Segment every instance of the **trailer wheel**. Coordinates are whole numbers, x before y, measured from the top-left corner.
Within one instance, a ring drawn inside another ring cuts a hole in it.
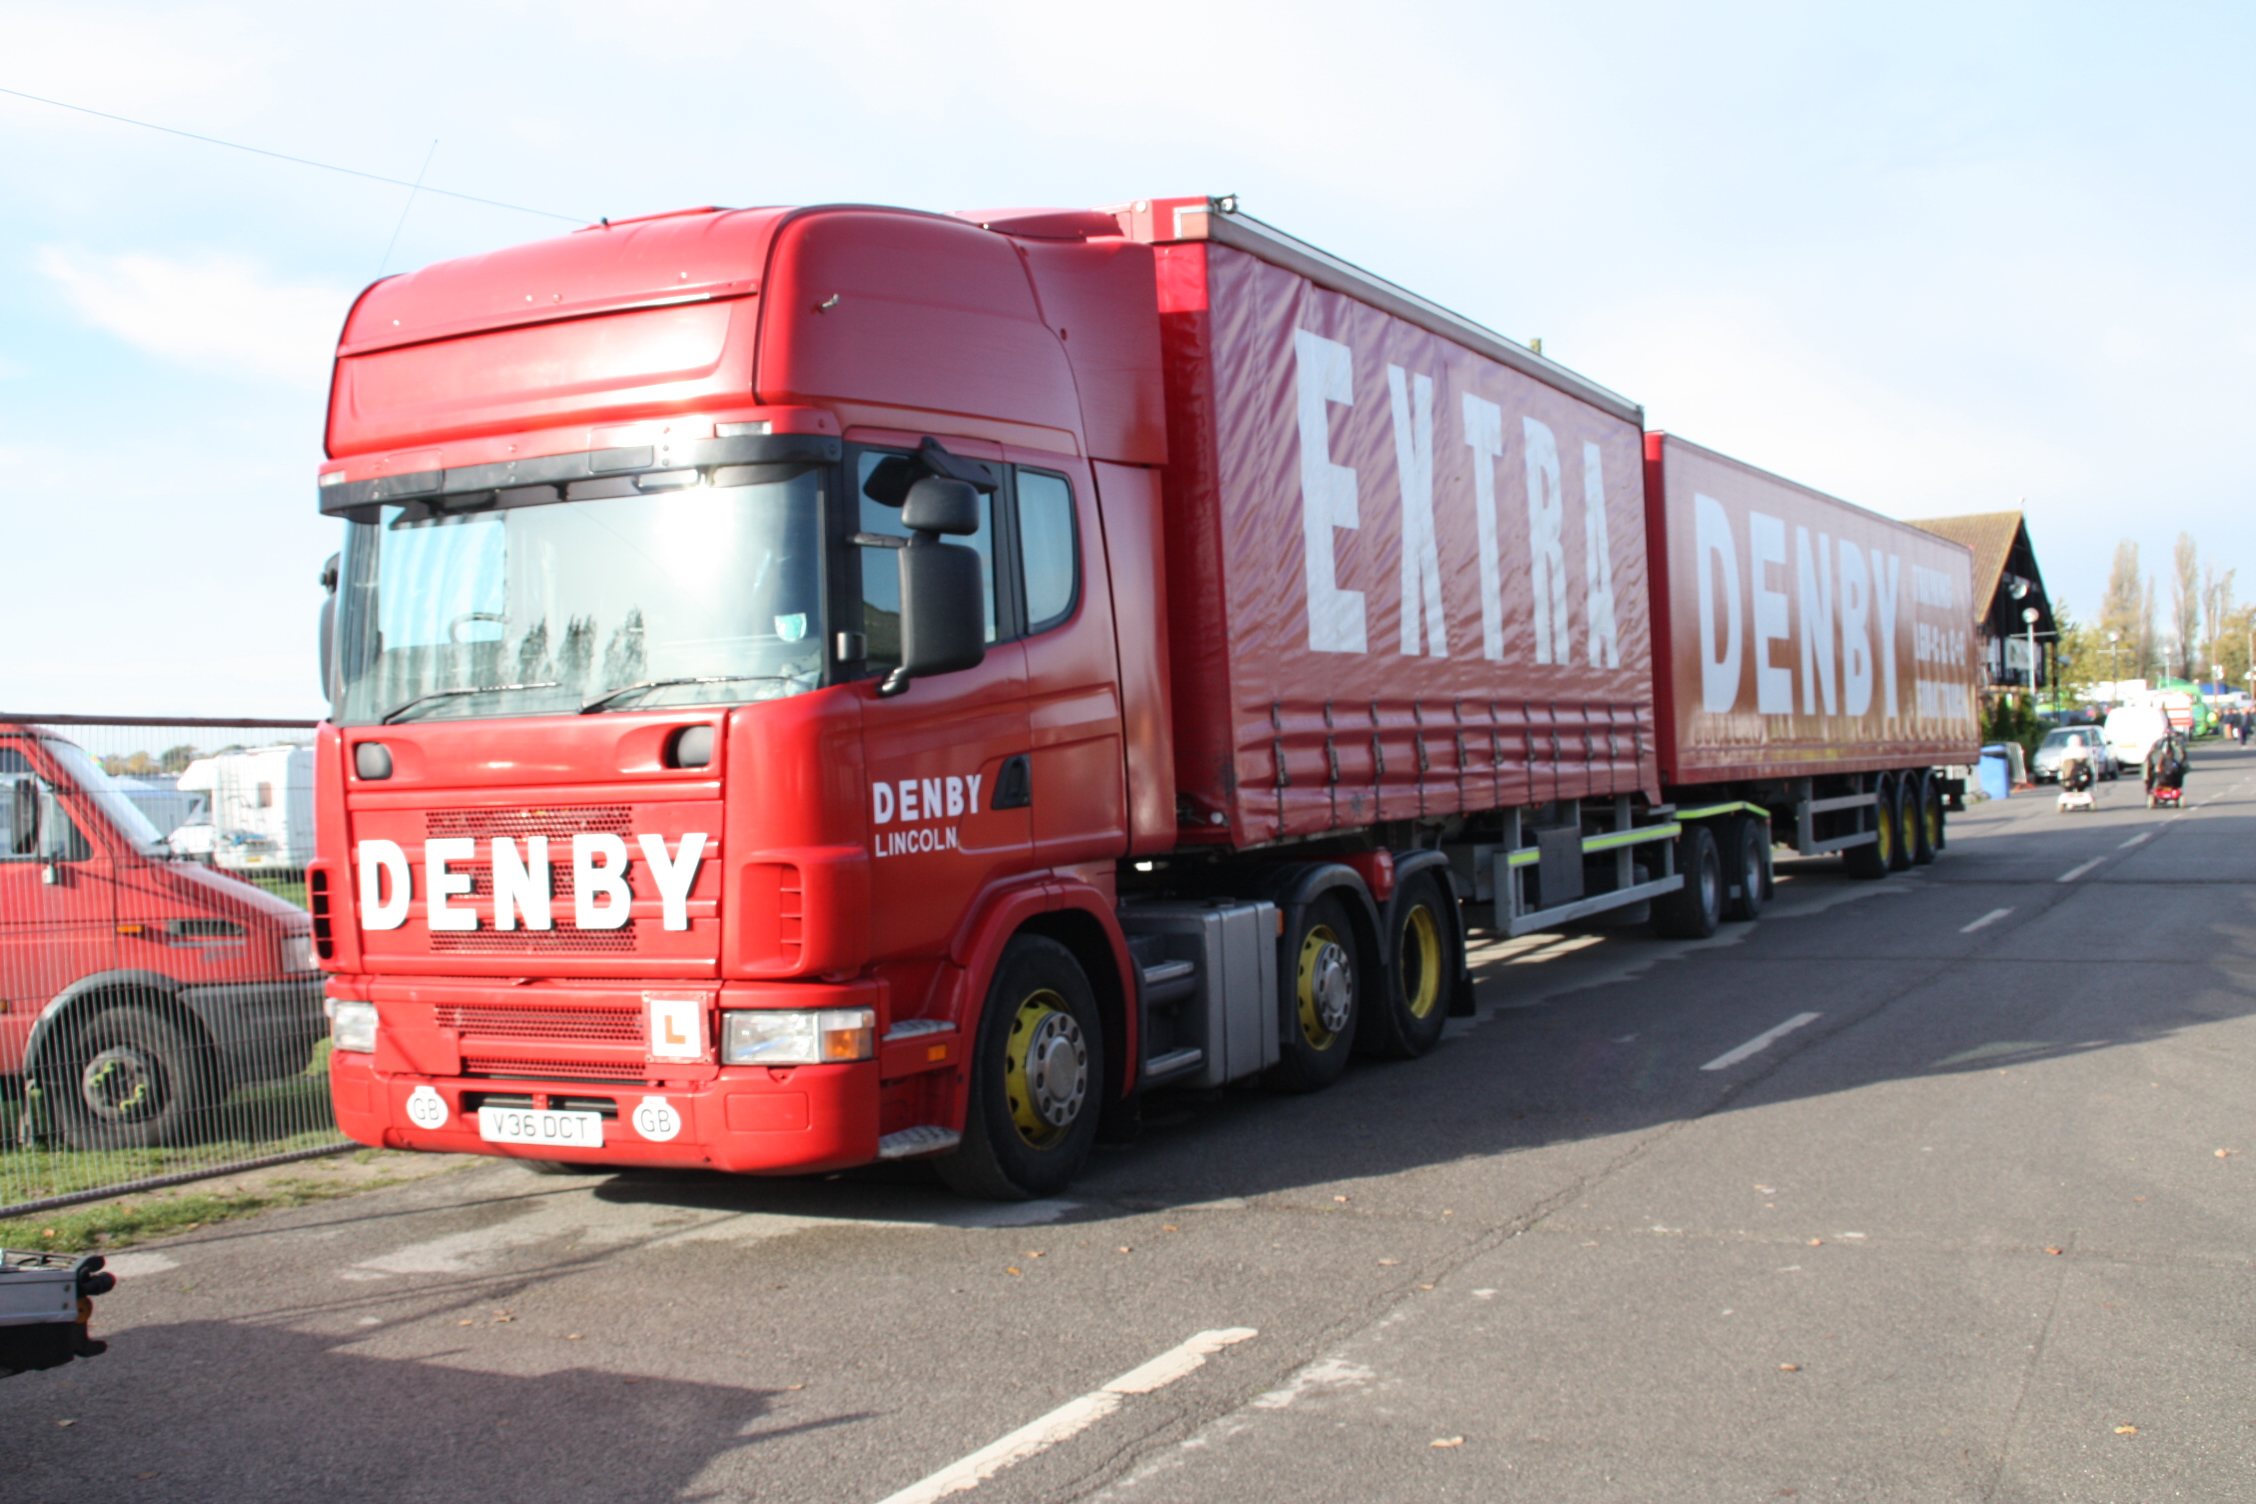
[[[1286,1010],[1278,1063],[1265,1074],[1266,1083],[1279,1090],[1298,1093],[1313,1092],[1331,1084],[1344,1072],[1355,1042],[1364,969],[1356,933],[1344,903],[1336,894],[1325,894],[1302,910],[1296,928],[1287,934],[1280,972]]]
[[[1919,833],[1922,822],[1923,783],[1918,775],[1907,772],[1895,778],[1895,807],[1897,826],[1897,837],[1891,861],[1891,871],[1907,871],[1916,863]]]
[[[150,1148],[191,1142],[198,1119],[216,1099],[216,1069],[208,1041],[153,1010],[131,1005],[106,1008],[87,1022],[63,1056],[57,1084],[65,1139],[75,1150]]]
[[[1737,895],[1729,898],[1723,917],[1735,921],[1757,920],[1773,894],[1772,837],[1768,822],[1751,816],[1741,816],[1727,826],[1726,842],[1729,864],[1729,886]]]
[[[1065,1189],[1089,1154],[1099,1122],[1104,1071],[1103,1034],[1092,987],[1077,960],[1064,945],[1043,936],[1021,934],[1006,945],[983,1008],[973,1062],[963,1138],[957,1149],[936,1162],[943,1181],[960,1194],[994,1200],[1022,1200],[1053,1195]]]
[[[1713,833],[1702,823],[1687,826],[1677,841],[1678,865],[1685,881],[1680,889],[1653,901],[1652,923],[1655,933],[1663,938],[1703,939],[1713,934],[1721,921],[1725,902],[1725,887],[1722,861]]]
[[[1877,784],[1874,826],[1876,841],[1847,848],[1843,851],[1844,868],[1850,876],[1864,880],[1875,880],[1886,877],[1895,867],[1895,852],[1900,823],[1897,813],[1897,793],[1894,779],[1883,774]]]
[[[1944,843],[1943,835],[1944,815],[1942,796],[1933,775],[1923,775],[1916,779],[1914,790],[1917,806],[1914,822],[1915,836],[1912,848],[1912,863],[1919,865],[1933,864]]]
[[[1395,902],[1394,964],[1382,1002],[1366,1010],[1357,1029],[1362,1052],[1386,1058],[1409,1059],[1427,1054],[1439,1042],[1449,1012],[1449,991],[1459,969],[1456,926],[1442,887],[1431,872],[1420,872],[1405,880]]]

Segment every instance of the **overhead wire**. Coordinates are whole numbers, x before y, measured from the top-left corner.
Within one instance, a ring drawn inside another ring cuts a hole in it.
[[[0,86],[0,94],[145,129],[389,185],[467,202],[577,224],[595,224],[597,216],[567,215],[438,188],[262,148],[111,113]]]

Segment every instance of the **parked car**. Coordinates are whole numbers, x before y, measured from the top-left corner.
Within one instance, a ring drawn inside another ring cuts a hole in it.
[[[150,820],[92,757],[66,739],[27,725],[0,723],[0,1078],[14,1077],[35,1090],[33,1120],[57,1131],[74,1147],[143,1147],[191,1141],[231,1089],[303,1072],[326,1025],[308,913],[244,880],[174,856]]]
[[[2031,766],[2032,779],[2039,783],[2058,781],[2060,761],[2070,741],[2081,741],[2095,760],[2095,770],[2100,779],[2114,779],[2120,777],[2121,767],[2108,745],[2100,727],[2091,725],[2056,728],[2047,734],[2036,750]]]

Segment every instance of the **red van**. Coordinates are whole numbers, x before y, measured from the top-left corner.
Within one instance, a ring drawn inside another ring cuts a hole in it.
[[[33,726],[0,722],[0,1078],[37,1089],[42,1115],[74,1147],[145,1147],[188,1142],[209,1132],[219,1104],[234,1087],[291,1076],[305,1069],[326,1023],[306,912],[261,888],[171,855],[160,834],[82,747]]]

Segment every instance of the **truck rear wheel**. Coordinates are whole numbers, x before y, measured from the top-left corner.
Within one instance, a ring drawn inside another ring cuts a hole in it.
[[[1756,920],[1772,895],[1772,837],[1768,822],[1754,816],[1742,816],[1731,821],[1725,830],[1730,894],[1723,917],[1736,921]]]
[[[1897,811],[1897,792],[1894,779],[1883,774],[1877,786],[1873,819],[1876,841],[1846,848],[1843,852],[1844,867],[1850,876],[1864,880],[1882,879],[1895,867],[1895,852],[1900,823]]]
[[[1683,876],[1683,887],[1652,902],[1652,923],[1655,933],[1665,938],[1703,939],[1713,934],[1722,919],[1725,897],[1723,865],[1713,833],[1702,823],[1686,826],[1677,843],[1678,867]]]
[[[1458,972],[1457,928],[1441,885],[1431,871],[1418,873],[1404,881],[1395,902],[1394,964],[1381,1004],[1366,1011],[1358,1026],[1360,1046],[1366,1053],[1386,1058],[1409,1059],[1427,1054],[1439,1042],[1447,1019],[1450,988]]]
[[[1280,970],[1285,1016],[1278,1063],[1265,1074],[1265,1081],[1276,1089],[1298,1093],[1313,1092],[1331,1084],[1344,1072],[1355,1041],[1363,976],[1360,947],[1345,904],[1337,894],[1326,894],[1302,909],[1295,929],[1286,935]]]
[[[956,1150],[936,1162],[943,1181],[960,1194],[994,1200],[1026,1200],[1063,1192],[1086,1159],[1098,1128],[1104,1079],[1103,1034],[1092,987],[1077,960],[1065,946],[1046,937],[1021,934],[1006,945],[983,1008],[973,1062],[963,1139]]]
[[[64,1054],[56,1082],[65,1139],[75,1149],[151,1148],[192,1142],[200,1118],[217,1098],[216,1070],[208,1040],[150,1008],[129,1005],[105,1008],[86,1023]]]
[[[1943,797],[1935,779],[1931,774],[1918,777],[1913,787],[1917,802],[1912,859],[1918,866],[1932,864],[1944,844],[1943,826],[1944,820]]]
[[[1919,831],[1922,821],[1920,802],[1923,796],[1923,782],[1917,774],[1907,772],[1895,778],[1897,834],[1891,865],[1894,871],[1907,871],[1915,864]]]

